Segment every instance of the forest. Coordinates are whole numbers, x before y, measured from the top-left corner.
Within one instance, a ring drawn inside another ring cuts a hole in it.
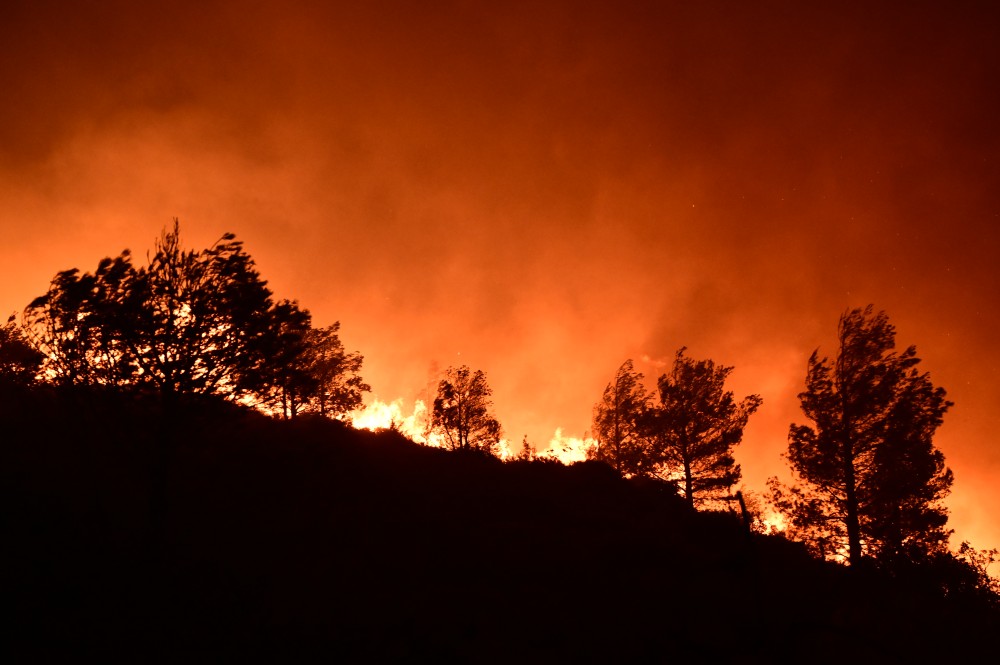
[[[887,662],[946,660],[990,650],[1000,625],[1000,584],[989,574],[998,552],[952,542],[944,502],[955,480],[933,438],[952,403],[921,367],[915,346],[898,349],[889,316],[871,305],[841,314],[835,356],[811,355],[800,399],[803,422],[790,424],[786,453],[793,484],[772,479],[760,502],[744,496],[737,456],[744,429],[763,402],[757,394],[738,399],[724,384],[733,368],[689,357],[683,347],[650,392],[630,359],[623,362],[593,406],[593,439],[587,461],[567,466],[538,454],[526,439],[519,454],[501,455],[502,428],[494,412],[486,373],[463,365],[441,372],[422,445],[394,428],[374,433],[350,428],[346,417],[364,402],[363,357],[340,343],[338,323],[318,329],[298,301],[275,298],[242,244],[230,233],[203,251],[183,248],[176,219],[139,265],[128,251],[99,261],[94,272],[58,271],[46,291],[0,328],[0,408],[8,563],[4,570],[12,650],[142,657],[268,653],[275,657],[313,650],[359,659],[426,659],[459,662],[663,661],[689,657],[746,661]],[[764,519],[768,508],[785,519],[780,531]]]

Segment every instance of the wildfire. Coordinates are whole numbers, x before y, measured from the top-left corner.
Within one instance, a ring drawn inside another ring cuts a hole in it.
[[[376,399],[370,404],[352,413],[350,417],[352,427],[373,431],[389,429],[394,429],[421,443],[425,443],[425,435],[427,420],[427,409],[425,403],[420,400],[416,401],[412,413],[406,414],[403,409],[403,400],[399,399],[387,403]]]
[[[586,460],[588,450],[595,447],[597,442],[591,438],[568,437],[563,434],[561,428],[557,428],[549,442],[547,448],[539,453],[540,457],[553,458],[567,464]]]
[[[407,413],[404,408],[402,399],[397,399],[391,402],[386,402],[376,399],[369,404],[353,412],[350,416],[350,421],[353,427],[372,431],[387,430],[395,430],[414,441],[422,444],[440,447],[442,443],[440,436],[429,431],[429,414],[426,404],[421,400],[416,400],[412,411]]]
[[[367,405],[351,414],[349,420],[353,427],[373,431],[394,429],[417,443],[438,447],[443,445],[440,435],[429,432],[429,413],[426,403],[421,400],[416,400],[411,411],[406,410],[402,398],[387,402],[375,399]],[[546,447],[535,452],[536,457],[554,459],[566,464],[585,460],[588,449],[596,445],[594,439],[564,436],[561,428],[557,428]],[[499,455],[501,459],[510,459],[521,453],[520,445],[503,438],[500,442]]]

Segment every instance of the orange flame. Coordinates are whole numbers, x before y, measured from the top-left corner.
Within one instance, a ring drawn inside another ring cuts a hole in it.
[[[416,400],[411,411],[407,412],[402,398],[386,402],[377,399],[350,414],[349,421],[353,427],[372,431],[395,430],[414,441],[426,445],[440,447],[444,444],[440,435],[429,431],[429,414],[426,403],[421,400]],[[586,459],[587,451],[596,445],[596,441],[591,438],[568,437],[563,434],[561,428],[557,428],[546,448],[537,451],[536,456],[557,460],[565,464],[569,464]],[[515,457],[520,451],[519,446],[506,439],[500,440],[498,456],[505,460]]]

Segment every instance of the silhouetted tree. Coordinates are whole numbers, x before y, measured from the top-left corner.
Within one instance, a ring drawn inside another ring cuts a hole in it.
[[[646,421],[651,395],[642,385],[643,375],[634,370],[633,363],[629,358],[617,370],[614,380],[605,387],[601,400],[593,408],[593,435],[598,444],[588,454],[588,458],[605,462],[621,473],[627,475],[646,475],[653,472],[653,463],[649,455]]]
[[[23,386],[32,383],[40,370],[43,357],[25,338],[23,330],[16,322],[16,316],[12,315],[4,326],[0,326],[0,381],[15,385]]]
[[[296,302],[284,300],[275,304],[269,311],[270,330],[262,344],[267,347],[258,356],[260,364],[251,375],[254,396],[259,406],[266,411],[279,411],[284,418],[293,418],[300,413],[310,412],[329,417],[339,417],[361,406],[364,392],[370,391],[370,387],[359,375],[363,359],[359,352],[347,353],[338,335],[339,322],[321,329],[312,328],[310,311],[300,308]]]
[[[137,368],[134,357],[118,330],[128,317],[124,312],[135,303],[133,286],[137,277],[129,252],[125,250],[116,259],[104,258],[93,273],[82,274],[76,269],[62,271],[54,277],[47,292],[32,301],[24,311],[23,319],[26,338],[43,357],[42,372],[53,382],[63,385],[121,385],[134,379]]]
[[[147,267],[139,271],[129,300],[131,307],[123,308],[124,322],[116,328],[136,359],[142,382],[154,385],[164,394],[184,393],[237,394],[249,388],[256,378],[255,369],[270,360],[262,355],[274,348],[267,336],[273,332],[270,313],[271,293],[257,271],[253,261],[233,234],[228,233],[209,248],[198,252],[181,249],[178,224],[175,219],[173,230],[162,234]]]
[[[172,229],[162,232],[145,267],[136,269],[127,250],[115,259],[103,259],[93,274],[70,270],[57,273],[46,294],[33,300],[23,315],[29,341],[45,358],[42,372],[58,383],[147,386],[166,396],[181,394],[213,394],[235,399],[252,396],[263,406],[279,404],[289,417],[315,403],[318,412],[338,414],[361,405],[361,392],[371,389],[358,377],[362,356],[345,352],[336,334],[338,325],[314,331],[308,311],[287,300],[272,305],[271,293],[240,241],[228,233],[210,247],[201,251],[185,250],[180,245],[179,224],[175,218]]]
[[[999,561],[1000,551],[995,548],[988,550],[981,550],[974,548],[968,541],[963,541],[954,557],[965,565],[966,569],[972,572],[975,578],[974,587],[977,592],[986,595],[987,599],[995,608],[1000,609],[1000,579],[991,576],[989,569],[991,565]]]
[[[733,450],[740,442],[749,418],[760,406],[762,399],[757,395],[749,395],[737,404],[732,393],[723,387],[733,367],[718,366],[711,360],[696,361],[685,356],[682,347],[676,354],[672,371],[658,379],[659,403],[648,411],[647,420],[652,447],[650,457],[659,467],[659,474],[666,477],[679,477],[679,484],[692,508],[696,502],[729,496],[741,477],[741,468],[734,460]]]
[[[814,425],[791,425],[786,457],[799,484],[788,488],[771,479],[773,501],[790,519],[793,531],[827,556],[845,554],[853,566],[867,555],[885,564],[918,558],[945,549],[950,532],[945,529],[947,514],[941,502],[949,492],[954,476],[945,466],[942,453],[933,446],[932,438],[950,404],[943,389],[932,384],[928,374],[917,371],[916,349],[912,345],[900,353],[895,352],[895,330],[884,312],[874,313],[872,306],[851,310],[841,316],[838,329],[839,349],[834,363],[814,352],[809,359],[805,391],[799,395],[802,410]]]
[[[339,321],[327,327],[308,330],[305,337],[304,364],[307,375],[313,383],[313,388],[308,405],[308,409],[324,416],[338,417],[360,407],[363,400],[363,393],[368,392],[372,389],[362,378],[359,373],[363,362],[363,356],[357,352],[346,352],[338,333],[340,326]]]
[[[447,448],[454,450],[477,450],[496,455],[502,432],[499,421],[492,415],[492,391],[482,370],[471,371],[469,366],[450,367],[446,370],[445,377],[439,382],[431,416],[431,431],[440,434]]]
[[[264,347],[258,357],[258,365],[247,375],[258,407],[266,411],[279,411],[283,418],[293,418],[303,409],[317,389],[317,382],[310,374],[305,357],[308,349],[307,337],[311,329],[311,314],[306,310],[300,308],[296,302],[281,300],[269,310],[269,333],[261,343]]]

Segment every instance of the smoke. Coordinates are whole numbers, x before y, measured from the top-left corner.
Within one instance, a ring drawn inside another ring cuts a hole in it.
[[[423,399],[429,366],[468,365],[486,371],[508,441],[586,441],[593,405],[621,362],[633,357],[652,384],[676,349],[734,367],[729,386],[737,395],[762,394],[765,404],[752,418],[738,456],[750,487],[782,469],[780,457],[809,354],[817,346],[830,354],[839,313],[871,302],[888,311],[903,345],[916,344],[934,378],[956,403],[937,441],[956,474],[952,520],[988,545],[1000,544],[1000,527],[983,506],[995,503],[1000,453],[992,443],[1000,394],[995,387],[997,311],[989,306],[1000,286],[996,264],[1000,185],[996,41],[978,13],[915,7],[902,15],[889,3],[829,12],[794,3],[769,7],[638,3],[603,7],[558,1],[499,7],[476,3],[366,4],[344,8],[309,2],[234,8],[225,3],[123,3],[67,8],[61,3],[6,4],[0,12],[0,79],[7,101],[0,110],[1,302],[10,311],[22,309],[63,268],[93,269],[99,259],[127,247],[140,256],[175,215],[187,246],[206,246],[227,230],[241,238],[278,297],[297,298],[321,326],[340,320],[343,343],[365,355],[364,376],[387,402]]]

